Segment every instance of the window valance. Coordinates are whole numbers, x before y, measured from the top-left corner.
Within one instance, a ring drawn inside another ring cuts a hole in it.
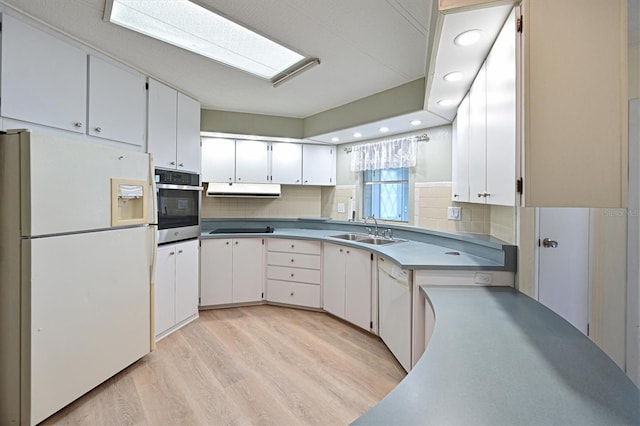
[[[390,168],[415,167],[416,163],[416,140],[412,137],[393,139],[353,146],[351,153],[351,171],[355,171],[376,170]]]

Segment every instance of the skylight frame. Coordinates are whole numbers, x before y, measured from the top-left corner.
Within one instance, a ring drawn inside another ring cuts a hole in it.
[[[272,82],[289,70],[304,66],[311,59],[285,45],[265,36],[243,24],[232,20],[220,13],[205,6],[196,0],[166,0],[150,2],[142,0],[106,0],[104,17],[105,21],[203,56],[222,64],[248,73]],[[155,25],[141,28],[137,23],[125,20],[127,14],[134,15],[138,19]],[[230,37],[226,40],[207,41],[205,33],[209,36],[223,33]],[[204,13],[198,16],[192,15],[185,17],[188,13]],[[183,27],[179,27],[177,21],[182,20]],[[212,53],[217,45],[218,51]]]

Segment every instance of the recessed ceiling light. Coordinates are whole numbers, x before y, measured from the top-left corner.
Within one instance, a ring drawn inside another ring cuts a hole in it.
[[[442,99],[437,102],[440,106],[447,107],[454,105],[454,101],[451,99]]]
[[[447,74],[443,77],[445,81],[453,82],[458,81],[462,79],[463,75],[461,72],[452,72]]]
[[[358,138],[362,137],[362,133],[358,132],[354,132],[356,133],[353,133],[353,137]]]
[[[178,0],[150,1],[130,0],[108,0],[104,18],[115,24],[171,44],[266,79],[270,79],[282,72],[303,61],[305,57],[271,40],[190,1]]]
[[[454,43],[459,46],[469,46],[475,44],[480,38],[481,34],[481,30],[470,30],[462,33],[455,37]]]
[[[380,132],[384,133],[389,131],[389,128],[385,126],[381,127],[379,129]]]
[[[410,123],[411,125],[416,126],[421,124],[422,123],[421,120],[412,120]]]
[[[338,142],[341,140],[337,137],[332,137],[331,140],[333,142]]]

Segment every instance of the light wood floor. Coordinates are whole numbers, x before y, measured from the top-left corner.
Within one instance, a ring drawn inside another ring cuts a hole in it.
[[[128,425],[137,424],[160,425],[213,425],[226,424],[283,425],[342,425],[350,423],[383,398],[405,375],[404,371],[379,339],[323,313],[263,305],[258,306],[202,311],[199,319],[159,342],[156,350],[48,419],[42,424],[101,425]]]

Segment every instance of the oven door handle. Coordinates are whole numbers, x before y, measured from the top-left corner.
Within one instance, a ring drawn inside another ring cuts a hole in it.
[[[204,187],[200,186],[181,185],[167,184],[156,184],[156,188],[161,189],[181,190],[185,190],[202,191]]]

